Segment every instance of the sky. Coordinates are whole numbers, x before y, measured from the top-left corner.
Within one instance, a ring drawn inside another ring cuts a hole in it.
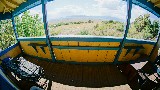
[[[125,1],[119,0],[55,0],[48,3],[47,4],[47,19],[50,20],[56,19],[64,17],[78,15],[95,16],[106,16],[114,18],[116,18],[120,19],[125,22],[126,21],[127,7],[127,3]],[[153,20],[157,19],[157,17],[153,15],[149,12],[139,7],[140,6],[133,5],[132,11],[132,15],[131,22],[133,22],[135,18],[136,18],[140,15],[146,14],[147,13],[151,14],[151,20]],[[39,14],[41,18],[42,17],[41,8],[42,8],[41,5],[31,9],[30,8],[30,12],[33,14]]]

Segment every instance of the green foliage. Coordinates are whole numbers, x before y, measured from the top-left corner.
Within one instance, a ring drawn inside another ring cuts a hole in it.
[[[108,23],[114,23],[114,21],[113,20],[109,20]]]
[[[61,30],[56,31],[54,30],[50,33],[52,37],[53,36],[58,35],[61,33]]]
[[[1,21],[0,22],[0,49],[2,49],[2,50],[14,44],[15,44],[15,40],[16,42],[14,32],[12,26],[11,20],[3,20]]]
[[[18,31],[19,36],[26,37],[33,37],[40,36],[44,36],[44,28],[43,24],[41,20],[41,17],[40,19],[38,14],[34,15],[30,15],[30,13],[31,12],[27,11],[23,13],[21,17],[19,17],[19,16],[15,18],[17,33]]]
[[[90,20],[86,21],[68,22],[66,23],[62,22],[55,24],[50,24],[49,26],[49,30],[51,30],[51,35],[66,34],[70,34],[74,33],[76,35],[93,35],[114,36],[119,37],[123,36],[124,27],[124,23],[117,21],[112,20],[99,22]],[[128,37],[130,38],[143,39],[147,39],[151,40],[155,39],[156,36],[159,30],[159,22],[158,20],[154,20],[153,23],[150,19],[150,15],[148,14],[144,14],[146,15],[141,15],[137,18],[135,20],[130,26],[129,31]],[[18,35],[22,37],[30,37],[43,36],[44,34],[44,29],[43,24],[39,15],[30,15],[30,12],[28,11],[26,12],[24,12],[21,16],[15,17],[16,28],[18,32]],[[12,20],[3,20],[1,21],[0,22],[0,36],[1,34],[0,41],[0,45],[1,49],[4,49],[9,46],[15,43],[16,42],[15,37],[12,26],[11,21]]]
[[[152,34],[147,30],[143,31],[142,30],[143,35],[143,39],[147,40],[151,40],[152,38]]]
[[[159,21],[158,20],[154,20],[152,25],[151,26],[152,30],[151,28],[150,33],[154,36],[152,37],[156,37],[157,33],[158,35],[159,27]]]
[[[146,26],[149,27],[150,27],[151,22],[149,18],[150,16],[150,14],[145,14],[144,16],[140,15],[139,17],[135,19],[134,24],[135,27],[138,32],[141,32]]]
[[[16,28],[19,36],[26,37],[31,37],[42,36],[44,35],[44,31],[43,24],[41,20],[41,17],[40,19],[38,14],[34,15],[30,15],[30,13],[31,12],[27,11],[25,12],[21,15],[21,17],[19,16],[15,17]],[[11,20],[1,20],[0,23],[0,36],[1,34],[0,41],[0,49],[4,49],[16,43],[15,37],[12,25]]]
[[[151,39],[155,38],[159,30],[159,21],[155,20],[154,19],[153,23],[151,23],[150,16],[150,14],[146,14],[142,16],[141,14],[138,18],[135,19],[134,23],[135,29],[136,27],[136,31],[141,32],[145,33],[144,34],[144,39]]]
[[[96,24],[94,27],[94,29],[98,28],[99,26],[99,24]]]
[[[86,22],[79,21],[77,22],[66,22],[68,23],[61,22],[56,24],[52,24],[48,26],[52,28],[55,27],[53,28],[59,27],[65,25],[77,24],[81,24]]]
[[[89,32],[86,30],[81,30],[79,34],[80,35],[89,35]]]
[[[92,20],[88,20],[88,23],[93,23],[93,21]]]
[[[108,21],[102,21],[102,24],[100,25],[96,25],[94,28],[97,30],[117,30],[121,32],[124,31],[124,27],[123,23],[116,21],[110,20]]]

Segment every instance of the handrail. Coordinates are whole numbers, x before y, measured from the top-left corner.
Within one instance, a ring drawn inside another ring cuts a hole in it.
[[[71,41],[86,42],[121,42],[122,40],[122,38],[113,37],[103,36],[83,36],[83,35],[79,37],[79,34],[78,36],[76,35],[73,37],[68,36],[64,35],[59,36],[59,35],[55,36],[51,36],[50,39],[52,41]],[[156,42],[155,41],[145,40],[140,39],[126,38],[126,43],[130,43],[145,44],[149,44],[154,45]],[[19,36],[18,41],[45,41],[46,39],[46,37],[20,37]]]

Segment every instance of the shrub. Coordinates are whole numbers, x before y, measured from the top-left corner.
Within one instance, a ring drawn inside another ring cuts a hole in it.
[[[89,35],[89,32],[86,30],[81,30],[79,34],[80,35]]]

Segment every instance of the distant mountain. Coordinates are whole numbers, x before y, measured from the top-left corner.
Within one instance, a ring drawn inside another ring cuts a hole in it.
[[[57,19],[55,19],[49,20],[49,23],[53,23],[66,22],[80,21],[96,20],[101,20],[99,21],[106,20],[113,20],[122,22],[124,21],[118,18],[111,17],[103,16],[93,16],[79,15],[72,15],[74,16],[69,16]]]

